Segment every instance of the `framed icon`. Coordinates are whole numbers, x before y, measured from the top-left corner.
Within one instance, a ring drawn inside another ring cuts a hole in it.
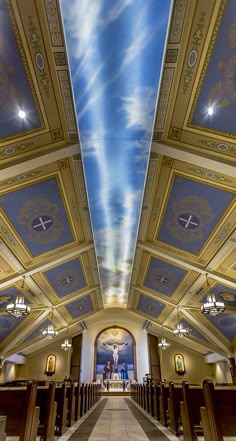
[[[176,373],[182,375],[186,372],[185,365],[184,356],[182,354],[178,353],[179,354],[175,354],[174,358],[175,368]]]
[[[46,360],[45,374],[48,376],[52,376],[51,375],[55,374],[56,366],[56,356],[53,354],[49,354]]]

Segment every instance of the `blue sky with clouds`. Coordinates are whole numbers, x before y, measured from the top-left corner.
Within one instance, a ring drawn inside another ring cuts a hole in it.
[[[92,222],[105,304],[113,303],[122,304],[127,303],[127,297],[144,186],[161,66],[171,4],[170,0],[61,0],[62,13],[65,29],[74,94]]]

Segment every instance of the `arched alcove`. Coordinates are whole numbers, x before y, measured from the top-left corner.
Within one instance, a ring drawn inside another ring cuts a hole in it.
[[[99,380],[103,381],[106,375],[106,374],[112,378],[115,372],[120,378],[131,379],[137,379],[136,354],[136,343],[133,334],[126,328],[119,326],[109,326],[100,331],[96,337],[94,347],[94,381]],[[107,364],[110,366],[109,369],[106,369]]]

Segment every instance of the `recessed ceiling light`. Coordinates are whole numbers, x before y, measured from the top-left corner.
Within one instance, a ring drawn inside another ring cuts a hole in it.
[[[212,106],[208,108],[208,115],[212,115],[214,112],[213,107]]]
[[[18,115],[21,119],[25,119],[26,118],[26,114],[25,111],[21,110],[19,110]]]

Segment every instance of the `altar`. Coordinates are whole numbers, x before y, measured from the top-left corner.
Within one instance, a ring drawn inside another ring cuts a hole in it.
[[[129,381],[127,380],[116,379],[112,379],[110,380],[106,380],[104,381],[107,392],[109,389],[116,390],[127,390],[127,388]]]

